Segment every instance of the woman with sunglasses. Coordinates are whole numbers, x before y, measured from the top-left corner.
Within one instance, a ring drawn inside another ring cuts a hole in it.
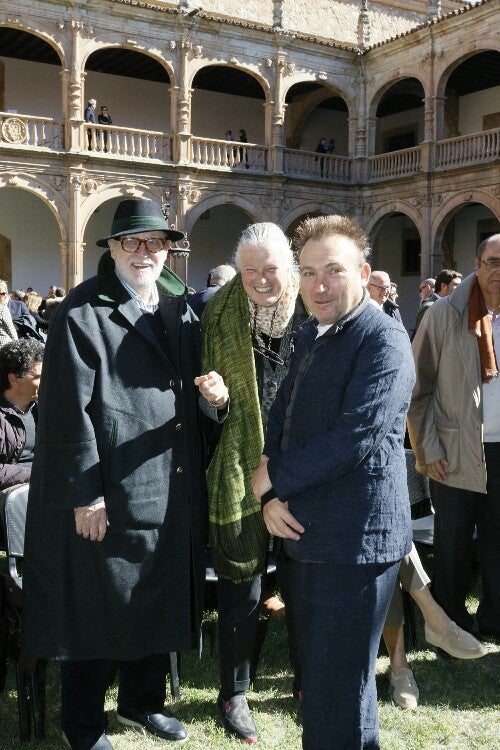
[[[258,223],[247,227],[239,239],[234,256],[234,264],[239,273],[209,301],[202,318],[204,372],[215,370],[224,378],[230,394],[230,406],[208,472],[210,539],[218,581],[220,676],[221,683],[217,706],[225,730],[246,743],[256,742],[257,734],[245,695],[250,683],[250,669],[255,647],[261,592],[261,578],[267,567],[268,535],[251,489],[251,475],[260,463],[268,412],[287,370],[293,347],[294,332],[308,316],[298,294],[299,278],[289,241],[277,224]]]

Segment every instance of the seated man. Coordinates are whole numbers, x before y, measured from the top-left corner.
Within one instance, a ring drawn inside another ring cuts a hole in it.
[[[6,344],[0,350],[0,490],[21,483],[29,481],[35,441],[35,432],[37,413],[36,408],[44,347],[39,341],[21,339]]]

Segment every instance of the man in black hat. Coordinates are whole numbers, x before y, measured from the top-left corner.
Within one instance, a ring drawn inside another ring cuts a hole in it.
[[[112,746],[105,732],[104,697],[112,676],[112,663],[119,662],[118,721],[168,740],[181,741],[187,737],[183,725],[164,711],[168,652],[186,650],[197,642],[202,608],[205,487],[199,399],[208,415],[216,420],[227,401],[227,389],[217,372],[198,377],[199,329],[197,319],[186,304],[186,284],[164,266],[172,243],[183,238],[183,233],[169,228],[157,203],[140,199],[121,201],[114,216],[111,234],[96,244],[109,248],[100,259],[97,276],[82,283],[62,302],[51,324],[44,357],[45,370],[40,389],[38,440],[33,464],[26,532],[24,582],[24,644],[31,654],[61,660],[62,727],[65,740],[73,750],[110,750]]]

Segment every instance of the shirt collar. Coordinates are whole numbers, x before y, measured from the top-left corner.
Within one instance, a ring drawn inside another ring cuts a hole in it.
[[[134,289],[127,283],[122,275],[115,269],[115,273],[120,282],[136,303],[141,311],[146,312],[153,313],[158,309],[159,301],[159,292],[155,283],[151,290],[151,301],[148,305],[142,298],[135,289]]]

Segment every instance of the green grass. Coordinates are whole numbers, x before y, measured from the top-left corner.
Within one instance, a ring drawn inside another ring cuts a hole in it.
[[[419,650],[411,652],[410,659],[420,690],[420,706],[415,712],[405,712],[390,703],[387,678],[388,658],[381,655],[378,660],[378,678],[381,746],[383,750],[498,750],[500,746],[500,646],[487,644],[488,654],[480,660],[462,661],[441,658],[425,646],[421,615],[417,612],[417,645]],[[299,750],[301,746],[301,729],[291,704],[291,676],[288,663],[286,634],[283,618],[271,618],[264,643],[256,683],[248,695],[259,733],[258,747],[268,750]],[[242,743],[225,736],[217,722],[214,706],[217,694],[217,646],[211,654],[210,635],[215,632],[216,615],[209,611],[204,622],[205,644],[200,661],[195,653],[183,655],[181,666],[181,700],[169,706],[185,724],[189,734],[189,741],[183,746],[195,750],[242,748]],[[135,731],[123,728],[116,722],[116,687],[109,691],[106,707],[109,719],[108,734],[116,750],[158,750],[171,745]],[[9,669],[7,690],[0,696],[0,750],[19,750],[16,701],[12,669]],[[41,750],[62,750],[63,746],[58,729],[58,676],[56,664],[49,664],[47,692],[47,738],[43,743],[29,742],[24,747],[37,747]],[[472,597],[469,603],[473,611],[478,602]]]

